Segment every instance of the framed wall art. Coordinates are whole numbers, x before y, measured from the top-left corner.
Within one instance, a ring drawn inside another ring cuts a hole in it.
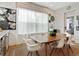
[[[2,7],[0,7],[0,28],[4,29],[5,30],[15,30],[16,28],[16,10],[15,9],[11,9]]]

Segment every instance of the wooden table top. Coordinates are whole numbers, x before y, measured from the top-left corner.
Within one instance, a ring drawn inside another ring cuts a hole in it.
[[[62,34],[59,33],[55,36],[48,36],[48,42],[57,41],[61,39],[65,39],[65,36]]]
[[[38,36],[34,37],[33,40],[40,43],[49,43],[55,41],[59,41],[57,40],[64,39],[65,38],[64,34],[58,33],[57,32],[56,36],[54,36],[46,35],[49,33],[46,33],[42,35],[42,39],[40,35],[39,37],[39,33]],[[37,37],[37,38],[36,39],[36,37]]]

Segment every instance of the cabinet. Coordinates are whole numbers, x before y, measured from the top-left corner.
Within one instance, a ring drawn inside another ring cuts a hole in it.
[[[6,55],[6,51],[8,48],[8,41],[9,43],[8,34],[9,36],[8,32],[10,31],[6,30],[1,32],[0,33],[0,55],[2,56]]]

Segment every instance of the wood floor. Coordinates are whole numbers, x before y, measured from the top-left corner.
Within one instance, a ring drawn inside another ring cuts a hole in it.
[[[22,44],[18,45],[9,47],[9,49],[7,51],[6,56],[27,56],[28,51],[25,44]],[[72,46],[73,52],[72,54],[71,50],[69,56],[79,56],[79,45],[75,46]],[[38,51],[41,57],[42,56],[46,56],[45,52],[45,47],[42,48],[42,49]],[[52,54],[52,56],[59,56],[63,56],[62,52],[59,52],[59,55],[56,53]],[[52,50],[48,47],[50,46],[46,47],[48,48],[48,53],[47,51],[48,55],[47,56],[50,56],[50,51]],[[64,50],[65,56],[68,56],[67,50],[65,48]],[[33,52],[33,56],[36,56],[36,54],[37,53]]]

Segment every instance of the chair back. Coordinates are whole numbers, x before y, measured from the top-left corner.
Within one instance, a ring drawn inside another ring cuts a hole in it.
[[[35,51],[40,49],[41,48],[41,44],[35,42],[34,40],[30,39],[26,39],[26,45],[28,46],[26,46],[29,51]]]
[[[36,44],[35,43],[32,39],[26,39],[26,44],[27,46],[32,45]]]
[[[70,44],[72,40],[72,35],[69,35],[66,39],[67,43],[66,41],[66,44]]]
[[[57,48],[62,48],[64,45],[64,39],[60,39],[58,42]]]

